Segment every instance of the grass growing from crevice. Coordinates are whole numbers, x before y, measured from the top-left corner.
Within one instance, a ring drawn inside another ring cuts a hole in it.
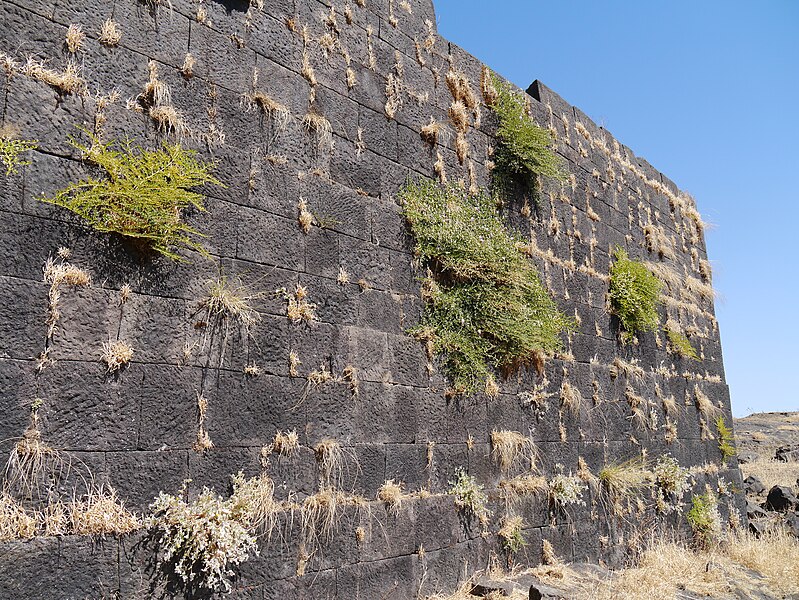
[[[183,247],[208,255],[196,238],[200,234],[183,221],[182,211],[190,206],[203,211],[203,196],[190,189],[205,184],[222,185],[210,172],[214,163],[198,161],[195,151],[185,150],[179,145],[164,144],[158,151],[135,148],[128,141],[117,144],[101,142],[97,137],[89,134],[91,144],[86,144],[70,137],[71,146],[83,152],[84,160],[102,170],[102,176],[89,178],[69,185],[55,194],[54,198],[43,198],[42,201],[66,208],[83,218],[95,229],[102,232],[115,232],[126,237],[143,240],[154,250],[172,259],[179,259],[176,249]]]
[[[415,252],[422,266],[429,269],[430,275],[423,283],[423,298],[426,303],[422,323],[409,332],[416,337],[432,344],[432,352],[445,354],[445,369],[453,381],[455,390],[462,393],[483,389],[494,368],[509,372],[523,364],[532,362],[539,353],[553,353],[562,347],[561,333],[574,329],[574,322],[560,311],[542,283],[535,268],[522,252],[525,243],[506,227],[497,211],[494,198],[484,192],[471,195],[455,186],[441,186],[428,179],[408,182],[400,193],[404,214],[416,239]]]
[[[682,333],[667,328],[666,331],[669,343],[669,349],[674,353],[681,357],[696,360],[700,360],[696,350],[686,336]]]
[[[657,310],[662,284],[658,279],[642,262],[629,259],[627,252],[618,246],[614,251],[614,262],[610,269],[610,286],[608,295],[612,314],[617,316],[622,328],[621,334],[623,340],[630,341],[636,332],[654,331],[658,327],[659,319]]]
[[[495,153],[495,176],[522,181],[530,191],[535,189],[536,182],[539,177],[550,177],[558,179],[565,179],[560,159],[551,149],[553,138],[549,130],[540,127],[535,124],[529,114],[527,102],[524,96],[512,90],[511,86],[492,73],[492,82],[491,107],[498,117],[499,123],[497,134],[498,144]]]
[[[457,467],[455,474],[455,480],[450,482],[451,487],[449,493],[455,497],[455,505],[458,510],[465,512],[477,518],[479,522],[483,525],[487,524],[491,514],[487,507],[488,498],[483,490],[483,486],[477,483],[475,477],[468,474],[462,467]]]
[[[736,455],[736,450],[734,444],[734,435],[732,430],[727,425],[722,415],[719,415],[716,420],[715,424],[718,436],[718,447],[722,457],[722,462],[725,462]]]

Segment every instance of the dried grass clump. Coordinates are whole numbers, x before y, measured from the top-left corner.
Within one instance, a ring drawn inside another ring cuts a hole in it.
[[[115,490],[111,488],[100,487],[99,489],[90,491],[86,496],[85,500],[72,503],[68,505],[68,509],[72,533],[79,535],[99,535],[108,534],[123,535],[139,529],[141,524],[138,518],[124,507],[122,502],[117,498]]]
[[[26,512],[22,505],[12,497],[4,492],[0,496],[0,541],[5,541],[15,539],[25,539],[34,537],[37,532],[37,520]]]
[[[108,47],[114,47],[118,46],[122,36],[121,28],[119,23],[109,18],[102,25],[98,39],[101,44]]]
[[[287,316],[293,324],[298,324],[303,323],[312,324],[318,320],[315,310],[317,306],[316,304],[309,302],[307,288],[298,284],[293,294],[287,294]]]
[[[385,504],[387,508],[391,510],[396,515],[399,511],[403,498],[402,483],[389,479],[379,489],[377,493],[377,498]]]
[[[714,419],[721,415],[721,410],[715,405],[712,402],[706,394],[701,389],[697,384],[694,389],[695,403],[697,409],[701,415],[707,419]]]
[[[606,465],[599,471],[598,478],[612,500],[618,500],[637,496],[649,484],[653,474],[646,467],[643,457],[635,457],[621,463]]]
[[[673,259],[675,255],[672,244],[665,232],[664,228],[655,224],[649,223],[643,229],[645,237],[646,245],[648,252],[657,253],[658,257],[662,259]]]
[[[272,445],[272,448],[275,453],[285,456],[290,456],[299,449],[299,438],[296,430],[290,430],[285,432],[277,431]]]
[[[583,400],[580,391],[567,380],[564,378],[560,390],[560,397],[561,407],[569,412],[573,415],[579,415]]]
[[[460,102],[468,109],[475,109],[478,105],[478,101],[471,87],[471,83],[464,73],[451,68],[446,75],[445,80],[453,99]]]
[[[645,373],[644,369],[639,365],[639,361],[634,358],[629,361],[627,361],[619,357],[615,357],[613,362],[609,368],[609,374],[614,380],[623,374],[628,380],[640,380],[644,377]]]
[[[106,363],[108,373],[113,373],[118,371],[130,363],[132,359],[134,351],[133,347],[123,340],[118,340],[114,341],[110,341],[103,343],[103,348],[102,361]]]
[[[198,392],[197,397],[198,419],[198,427],[195,444],[193,445],[193,449],[197,452],[203,452],[214,447],[214,445],[205,427],[205,423],[208,405],[208,401],[203,395]]]
[[[421,128],[420,133],[423,140],[432,146],[435,146],[438,141],[444,126],[443,124],[435,120],[431,115],[429,123]]]
[[[310,232],[311,228],[315,221],[313,213],[308,210],[307,203],[303,198],[300,198],[297,205],[298,213],[298,222],[302,231],[307,234]]]
[[[222,321],[227,324],[231,322],[239,324],[247,329],[260,321],[261,315],[252,305],[253,301],[260,297],[260,294],[251,294],[240,281],[234,282],[224,275],[210,282],[207,295],[199,301],[199,310],[206,310],[206,322]]]
[[[274,482],[265,473],[248,479],[240,472],[231,477],[233,492],[229,501],[232,515],[250,531],[265,535],[270,539],[277,522],[277,516],[283,509],[282,504],[274,499]]]
[[[91,285],[91,278],[85,270],[63,260],[57,262],[50,256],[43,267],[44,282],[51,284],[48,294],[48,314],[47,323],[48,327],[47,338],[51,339],[55,331],[56,324],[60,318],[60,312],[58,307],[61,296],[61,286],[82,287],[87,287]]]
[[[507,473],[515,463],[521,462],[523,467],[532,471],[536,469],[536,463],[538,452],[535,444],[532,438],[515,431],[503,430],[493,430],[491,433],[492,455],[502,471]]]
[[[46,63],[29,56],[26,62],[21,68],[21,72],[25,75],[49,85],[62,94],[69,94],[78,93],[85,89],[86,85],[85,80],[81,77],[80,68],[75,62],[68,61],[64,71],[57,71],[47,68]]]
[[[449,114],[450,120],[457,132],[464,133],[468,130],[469,122],[469,117],[467,109],[464,103],[458,100],[453,100],[449,108]]]
[[[506,516],[503,520],[502,526],[499,530],[497,535],[501,538],[503,547],[508,553],[515,553],[522,549],[526,544],[522,532],[524,526],[524,522],[522,516]]]
[[[308,112],[303,118],[302,123],[303,127],[308,134],[316,137],[318,148],[332,150],[333,146],[332,131],[332,127],[330,123],[325,117],[314,112]]]
[[[320,486],[323,489],[331,489],[340,488],[348,459],[354,461],[355,458],[351,451],[345,449],[335,440],[327,438],[318,443],[314,448],[315,456],[319,466]]]
[[[85,33],[83,31],[81,26],[77,24],[70,24],[65,35],[65,46],[68,52],[74,54],[80,49],[86,37]]]
[[[281,131],[285,130],[291,118],[291,114],[288,107],[270,97],[264,92],[257,90],[246,98],[255,106],[260,109],[266,118],[273,122],[276,128]]]

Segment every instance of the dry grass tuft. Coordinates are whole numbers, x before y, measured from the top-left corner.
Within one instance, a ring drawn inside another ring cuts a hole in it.
[[[560,397],[561,407],[574,415],[578,415],[582,405],[582,396],[578,389],[569,382],[568,380],[564,379],[560,389]]]
[[[26,62],[21,68],[21,72],[25,75],[49,85],[62,94],[69,94],[78,93],[85,89],[86,85],[85,81],[80,75],[80,67],[75,63],[69,60],[64,71],[57,71],[47,68],[46,63],[29,56]]]
[[[379,489],[377,493],[378,500],[384,502],[387,508],[391,510],[394,514],[398,513],[404,496],[402,490],[402,483],[389,479]]]
[[[261,294],[251,294],[240,281],[232,282],[225,275],[209,283],[208,295],[200,300],[198,310],[206,310],[206,321],[211,322],[215,320],[220,320],[226,323],[232,322],[237,323],[246,328],[250,327],[260,321],[261,315],[253,308],[252,303],[255,299],[259,298]]]
[[[247,479],[241,471],[232,477],[233,494],[230,499],[232,513],[245,524],[248,530],[264,534],[270,539],[277,524],[277,515],[285,509],[274,497],[274,482],[265,474],[261,474],[255,477]]]
[[[130,363],[133,357],[134,349],[126,341],[120,340],[110,341],[103,343],[103,348],[102,361],[106,363],[108,373],[117,372]]]
[[[287,294],[287,316],[293,324],[298,324],[303,323],[312,324],[318,320],[315,310],[317,305],[308,301],[308,292],[306,287],[297,284],[293,294]]]
[[[214,445],[205,427],[206,416],[208,405],[208,401],[203,395],[198,392],[197,395],[198,419],[198,427],[195,444],[193,446],[194,451],[201,453],[214,447]]]
[[[77,24],[70,24],[65,35],[65,46],[68,52],[74,54],[80,49],[86,37],[85,33],[83,31],[81,26]]]
[[[535,444],[532,438],[515,431],[501,430],[493,430],[491,433],[492,455],[502,471],[506,473],[518,462],[522,463],[522,467],[531,471],[536,470],[536,463],[538,452]]]
[[[180,71],[183,77],[187,80],[191,79],[194,75],[194,66],[196,62],[195,57],[191,53],[187,53],[184,58],[184,61],[181,66]]]
[[[22,505],[9,495],[4,492],[0,496],[0,541],[5,541],[15,539],[25,539],[34,537],[37,532],[37,520],[26,512]]]
[[[332,150],[333,146],[332,131],[332,127],[329,121],[323,116],[314,112],[308,112],[303,118],[302,123],[303,127],[308,134],[316,137],[318,148]]]
[[[420,134],[423,140],[432,146],[435,146],[438,141],[444,126],[443,124],[435,120],[431,115],[430,119],[430,123],[422,127],[420,131]]]
[[[98,40],[102,45],[109,47],[114,47],[118,46],[122,36],[121,28],[119,23],[109,18],[102,24],[99,35]]]
[[[298,222],[302,231],[306,234],[310,233],[311,228],[314,223],[314,215],[308,210],[307,203],[304,199],[300,197],[297,205],[298,213]]]
[[[700,414],[707,419],[713,420],[714,419],[721,414],[721,410],[716,406],[712,402],[704,392],[703,392],[697,384],[694,389],[695,403],[696,407]]]
[[[299,440],[297,430],[290,430],[285,432],[279,431],[276,434],[272,446],[273,451],[278,454],[285,456],[290,456],[299,449]]]
[[[122,535],[137,530],[141,525],[139,519],[132,513],[126,509],[116,496],[115,489],[100,487],[99,489],[90,491],[86,496],[85,500],[71,503],[68,507],[72,533],[80,535],[96,535],[109,534]]]
[[[335,440],[327,438],[321,441],[314,448],[316,459],[319,466],[320,488],[324,490],[340,488],[343,480],[343,475],[346,464],[348,458],[354,461],[354,456],[350,451],[346,450]]]
[[[499,483],[499,488],[503,493],[507,501],[511,502],[521,497],[530,496],[536,496],[540,497],[545,496],[548,492],[548,483],[545,477],[529,475],[521,475],[516,477],[508,479],[502,479]]]
[[[629,362],[619,357],[616,357],[610,366],[609,371],[611,378],[615,379],[622,375],[623,375],[629,380],[639,380],[643,378],[645,373],[644,369],[638,364],[638,360],[633,358]]]
[[[48,314],[47,323],[48,327],[47,338],[51,339],[60,316],[58,307],[61,296],[61,287],[65,285],[73,287],[87,287],[91,285],[91,279],[88,273],[82,269],[65,261],[57,262],[50,256],[43,267],[44,282],[51,284],[48,294]]]
[[[288,107],[270,97],[264,92],[256,90],[250,95],[245,96],[250,103],[260,109],[266,118],[274,123],[275,127],[281,131],[285,130],[291,118],[291,114]]]
[[[613,501],[635,497],[642,490],[648,486],[653,474],[648,470],[642,457],[635,457],[622,463],[607,465],[600,470],[598,476],[600,482]]]

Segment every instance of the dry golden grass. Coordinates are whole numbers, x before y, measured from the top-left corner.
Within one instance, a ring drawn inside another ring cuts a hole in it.
[[[491,434],[492,456],[502,471],[506,473],[517,463],[526,470],[536,470],[537,448],[532,438],[515,431],[503,430],[493,430]]]
[[[265,473],[248,479],[240,472],[232,477],[233,493],[231,497],[232,503],[231,511],[244,522],[249,530],[265,535],[270,538],[277,524],[277,515],[286,508],[274,499],[274,482]]]
[[[561,407],[574,415],[578,415],[582,404],[582,396],[578,389],[569,382],[568,380],[564,379],[560,389],[560,397]]]
[[[208,401],[199,391],[197,395],[198,421],[198,427],[196,439],[193,449],[198,452],[203,452],[214,447],[214,445],[205,427],[206,416],[208,405]]]
[[[256,324],[262,317],[253,307],[251,303],[262,295],[258,294],[251,294],[240,281],[234,282],[223,276],[210,282],[207,295],[199,301],[199,310],[206,310],[206,321],[210,323],[215,320],[220,320],[228,324],[232,322],[237,323],[246,328]]]
[[[327,149],[331,150],[333,148],[332,127],[329,121],[323,116],[314,112],[309,112],[303,118],[302,123],[303,127],[308,134],[316,137],[318,149]]]
[[[771,459],[758,458],[757,460],[739,465],[744,477],[753,476],[759,479],[769,491],[775,485],[781,485],[795,488],[799,479],[799,463],[781,462]]]
[[[387,508],[391,510],[394,514],[397,514],[401,506],[404,496],[401,482],[396,482],[392,479],[385,482],[379,489],[377,493],[377,498],[385,504]]]
[[[35,518],[27,513],[22,506],[13,498],[5,493],[0,496],[0,541],[4,541],[14,539],[22,539],[34,537],[37,531],[37,522]]]
[[[67,506],[71,524],[72,533],[80,535],[90,535],[113,534],[120,535],[132,532],[139,528],[141,524],[138,518],[124,507],[117,497],[114,489],[101,487],[88,493],[84,500],[71,503]]]
[[[305,234],[309,233],[314,222],[314,215],[308,210],[307,203],[304,199],[300,197],[297,207],[298,211],[298,221],[300,228]]]
[[[432,146],[435,146],[438,141],[444,126],[443,124],[435,120],[431,115],[429,124],[423,126],[420,131],[420,134],[423,140]]]
[[[109,18],[102,24],[98,40],[102,44],[108,47],[116,47],[120,42],[122,35],[120,24],[112,19]]]
[[[276,128],[281,131],[285,130],[291,117],[288,107],[278,102],[263,92],[257,90],[250,95],[246,96],[250,103],[260,109],[266,118],[273,122]]]
[[[647,469],[644,460],[640,457],[636,457],[621,463],[607,465],[599,471],[598,478],[611,498],[615,500],[632,497],[638,495],[642,489],[648,486],[652,476],[651,472]]]
[[[101,358],[106,364],[108,373],[116,372],[129,364],[132,359],[134,352],[133,347],[123,340],[118,340],[114,341],[110,340],[107,342],[103,343],[103,353]]]
[[[609,371],[611,378],[616,378],[623,374],[628,380],[632,379],[639,380],[644,377],[645,371],[640,366],[637,359],[631,359],[630,361],[626,361],[620,357],[616,357],[610,366]]]
[[[716,417],[721,414],[721,410],[716,406],[712,402],[708,397],[697,384],[694,390],[695,400],[695,404],[700,414],[706,419],[715,420]]]
[[[79,24],[70,24],[65,35],[65,45],[68,52],[74,54],[81,48],[86,36]]]
[[[317,316],[315,312],[316,304],[312,303],[308,300],[308,293],[307,288],[298,284],[295,289],[294,293],[287,295],[287,316],[293,324],[298,324],[303,323],[312,324],[318,320]]]
[[[320,486],[323,490],[330,489],[340,488],[343,480],[343,476],[348,460],[354,461],[355,458],[351,451],[345,449],[335,440],[327,438],[321,441],[314,448],[316,459],[319,466],[319,470]]]
[[[290,456],[299,449],[299,438],[296,430],[290,430],[285,432],[279,431],[276,434],[272,446],[272,450],[276,453],[285,456]]]

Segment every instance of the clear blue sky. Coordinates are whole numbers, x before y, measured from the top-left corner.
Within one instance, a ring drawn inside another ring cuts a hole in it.
[[[686,0],[651,1],[499,0],[435,0],[439,32],[524,89],[537,78],[578,107],[696,198],[700,212],[713,226],[706,236],[709,257],[714,267],[714,285],[721,296],[716,303],[728,383],[736,417],[756,411],[799,410],[799,178],[799,0],[722,1]]]

